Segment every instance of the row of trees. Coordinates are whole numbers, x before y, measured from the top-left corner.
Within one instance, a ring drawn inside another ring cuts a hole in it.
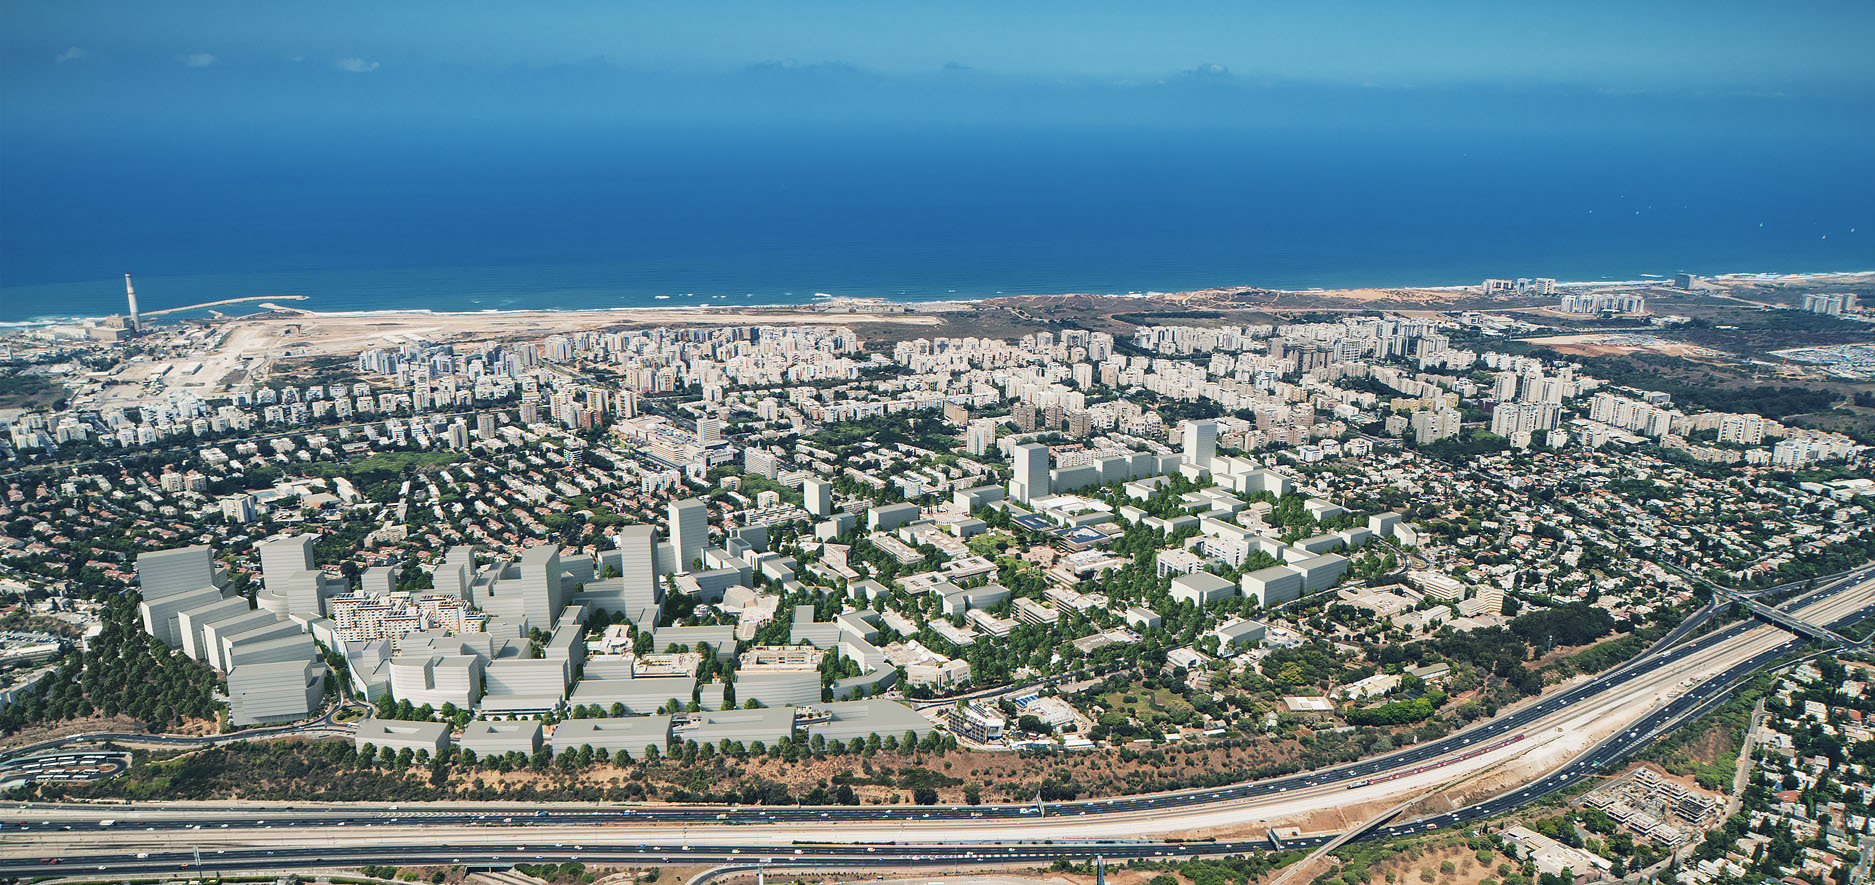
[[[958,749],[955,737],[933,731],[921,738],[909,730],[902,736],[873,734],[843,742],[816,735],[811,737],[785,736],[771,744],[759,740],[747,743],[725,739],[713,744],[679,739],[662,747],[652,742],[635,753],[624,748],[615,752],[585,744],[556,754],[545,746],[530,755],[516,751],[484,757],[458,746],[439,761],[424,749],[377,747],[368,743],[354,751],[340,743],[331,744],[326,752],[329,761],[390,767],[452,763],[494,771],[534,770],[542,773],[554,768],[570,774],[597,764],[627,765],[668,760],[688,766],[718,758],[746,760],[763,756],[791,763],[802,760],[852,755],[870,759],[883,752],[909,757],[925,753],[941,755]]]

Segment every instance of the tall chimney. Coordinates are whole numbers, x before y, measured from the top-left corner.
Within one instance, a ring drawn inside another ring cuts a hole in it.
[[[125,273],[125,278],[130,326],[132,331],[141,332],[140,316],[135,292],[130,273]]]

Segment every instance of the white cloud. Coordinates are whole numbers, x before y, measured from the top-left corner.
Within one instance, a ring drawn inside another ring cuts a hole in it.
[[[366,60],[358,57],[345,57],[337,60],[334,65],[338,70],[353,73],[368,73],[377,70],[380,66],[379,62]]]
[[[183,55],[181,59],[182,63],[189,67],[196,68],[203,68],[217,64],[219,60],[215,55],[210,53],[199,52]]]
[[[63,63],[81,61],[90,57],[91,53],[87,50],[81,47],[74,45],[59,53],[55,58],[58,63]]]

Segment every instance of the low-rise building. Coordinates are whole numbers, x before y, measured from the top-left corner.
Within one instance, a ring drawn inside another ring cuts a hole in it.
[[[510,752],[517,752],[530,756],[539,750],[542,745],[542,726],[535,720],[495,721],[478,719],[471,722],[457,742],[461,749],[483,758],[504,755]]]
[[[1205,572],[1196,572],[1175,577],[1171,583],[1170,594],[1174,600],[1201,606],[1233,597],[1238,591],[1237,585],[1221,577]]]
[[[930,720],[903,704],[884,699],[872,699],[843,702],[823,703],[801,708],[798,719],[809,738],[819,736],[829,741],[849,742],[857,738],[866,738],[873,734],[903,737],[908,731],[921,739],[936,729]]]
[[[392,720],[382,719],[372,716],[358,722],[354,737],[354,749],[360,749],[369,746],[379,749],[426,751],[433,757],[442,755],[450,746],[450,727],[448,723]]]
[[[1003,716],[984,707],[978,703],[972,702],[952,707],[949,716],[947,726],[951,733],[960,739],[980,744],[998,743],[1002,740],[1007,723]]]
[[[556,755],[590,745],[594,750],[605,749],[615,757],[622,753],[629,753],[634,758],[643,758],[647,747],[656,747],[661,753],[666,749],[671,735],[672,717],[664,714],[591,719],[573,719],[560,722],[553,728],[552,747]]]

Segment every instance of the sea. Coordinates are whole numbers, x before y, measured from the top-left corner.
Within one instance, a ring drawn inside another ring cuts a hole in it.
[[[1549,132],[1540,137],[1477,133],[1117,131],[1081,130],[615,133],[589,138],[393,138],[340,141],[31,139],[11,144],[0,167],[0,323],[28,323],[123,312],[122,274],[133,273],[144,311],[250,296],[306,296],[292,306],[318,311],[567,309],[797,304],[825,295],[921,301],[1048,293],[1139,293],[1242,284],[1287,289],[1469,284],[1490,276],[1625,281],[1672,273],[1807,272],[1875,270],[1875,181],[1865,135],[1841,139],[1769,132],[1727,138]]]

